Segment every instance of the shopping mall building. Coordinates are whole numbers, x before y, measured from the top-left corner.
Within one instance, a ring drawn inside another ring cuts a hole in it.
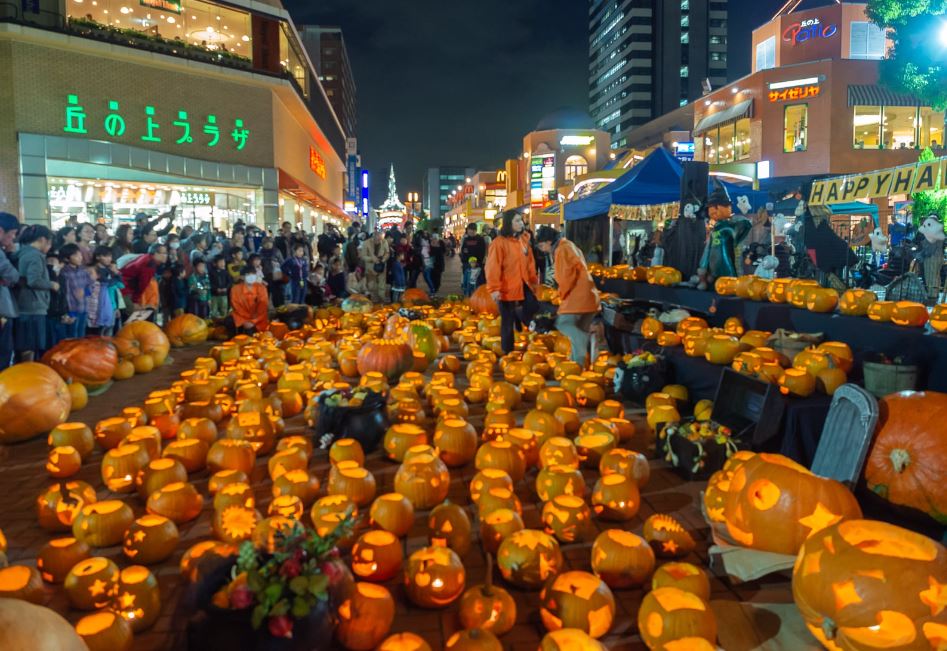
[[[712,170],[759,180],[762,189],[784,189],[814,176],[848,174],[916,162],[921,149],[930,147],[943,156],[945,113],[924,105],[912,96],[895,93],[878,84],[880,63],[890,45],[882,29],[867,20],[865,4],[847,2],[779,15],[753,32],[753,73],[709,94],[695,104],[694,159],[710,162]]]
[[[176,205],[180,223],[226,228],[237,220],[273,227],[283,220],[319,230],[324,222],[342,223],[345,138],[287,12],[276,0],[229,0],[225,3],[200,0],[33,0],[0,4],[0,210],[18,213],[27,222],[60,226],[70,215],[114,226],[132,219],[135,213],[159,214]]]

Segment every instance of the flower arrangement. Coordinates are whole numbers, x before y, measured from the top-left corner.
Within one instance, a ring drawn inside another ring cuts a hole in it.
[[[295,620],[306,618],[319,602],[328,601],[333,588],[341,582],[345,575],[338,561],[337,542],[351,532],[353,521],[351,510],[330,534],[323,536],[297,522],[276,534],[273,554],[257,548],[251,541],[245,541],[241,546],[228,583],[214,594],[211,603],[218,608],[249,611],[251,625],[256,631],[266,624],[269,633],[276,638],[292,638]]]
[[[712,421],[697,421],[686,419],[678,423],[670,423],[660,432],[660,438],[665,438],[671,436],[682,436],[689,440],[694,442],[712,439],[717,443],[723,445],[728,442],[732,434],[731,429]]]
[[[639,349],[623,357],[623,362],[627,368],[634,368],[652,365],[656,363],[658,360],[655,354],[649,351]]]
[[[326,392],[324,402],[327,407],[339,408],[340,407],[359,407],[363,405],[370,394],[378,395],[377,393],[366,389],[362,386],[355,389],[343,390],[333,389]]]

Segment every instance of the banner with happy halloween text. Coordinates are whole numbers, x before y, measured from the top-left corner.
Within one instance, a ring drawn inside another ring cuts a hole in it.
[[[947,187],[947,156],[930,161],[916,163],[859,174],[849,175],[814,181],[808,201],[809,205],[828,205],[900,194],[910,195],[918,192]]]

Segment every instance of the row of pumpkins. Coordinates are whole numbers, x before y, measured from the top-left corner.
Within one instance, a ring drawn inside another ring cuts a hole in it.
[[[817,388],[828,395],[833,395],[836,389],[846,382],[854,361],[853,351],[845,342],[830,341],[802,350],[791,358],[767,345],[772,333],[764,331],[746,330],[739,317],[729,317],[722,328],[711,328],[701,317],[688,317],[680,321],[674,330],[668,329],[660,320],[646,316],[641,325],[642,336],[664,347],[683,346],[686,356],[701,357],[714,364],[729,365],[736,371],[779,386],[782,393],[802,397],[810,396]]]
[[[814,312],[825,313],[837,311],[842,315],[853,316],[866,316],[872,320],[910,327],[923,327],[929,322],[933,329],[939,332],[947,332],[947,303],[937,305],[929,312],[926,306],[919,302],[879,300],[873,291],[862,289],[850,289],[840,293],[835,289],[821,287],[816,280],[806,279],[780,278],[771,280],[752,275],[735,277],[729,276],[717,278],[714,284],[715,291],[722,296],[735,296],[751,300],[788,304]],[[669,267],[630,267],[623,265],[608,268],[593,264],[590,268],[592,275],[604,278],[629,280],[664,286],[671,286],[682,281],[680,271]]]

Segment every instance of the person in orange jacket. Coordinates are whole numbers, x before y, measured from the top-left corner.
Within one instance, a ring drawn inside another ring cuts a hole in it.
[[[554,262],[554,277],[559,289],[560,301],[556,327],[571,341],[571,359],[584,368],[589,350],[591,326],[595,315],[600,311],[600,299],[582,253],[575,244],[561,236],[556,230],[548,226],[541,226],[536,235],[537,247],[545,253],[552,254]]]
[[[268,293],[262,278],[258,277],[253,267],[245,266],[241,271],[242,276],[241,281],[233,285],[230,291],[230,301],[234,326],[240,332],[261,332],[267,330],[269,326],[268,317]]]
[[[525,226],[522,216],[514,210],[507,210],[500,214],[501,226],[498,237],[491,242],[485,264],[486,286],[498,306],[501,320],[501,347],[504,353],[512,352],[514,347],[514,330],[517,324],[528,324],[538,308],[538,302],[529,286],[539,284],[530,238],[525,232]]]

